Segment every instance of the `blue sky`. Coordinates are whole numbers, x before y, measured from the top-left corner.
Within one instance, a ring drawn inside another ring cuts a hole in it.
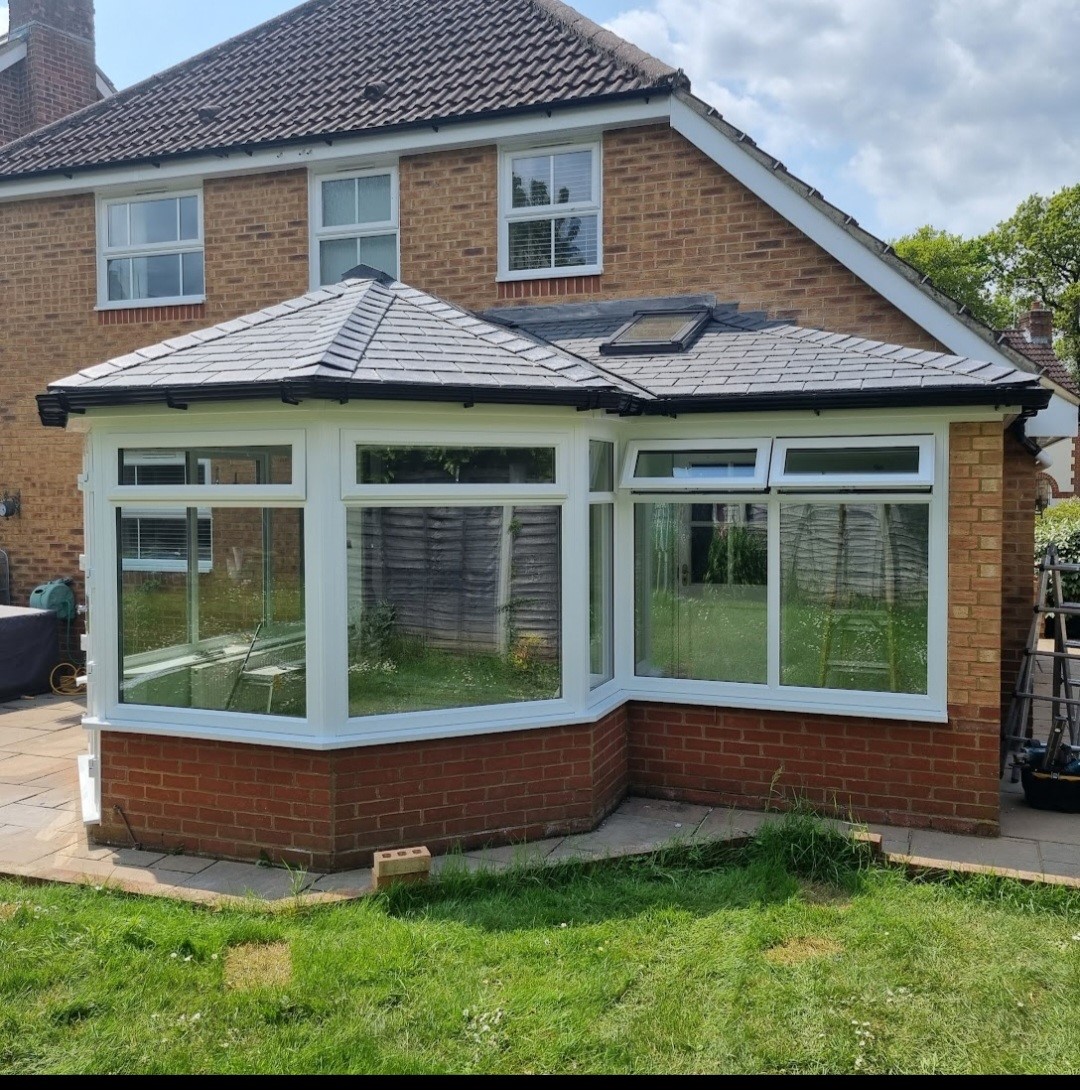
[[[1022,197],[1080,182],[1080,66],[1074,57],[1080,38],[1080,3],[1075,0],[780,0],[616,0],[572,0],[577,9],[687,72],[697,93],[835,203],[882,237],[894,237],[927,222],[963,233],[982,232],[1010,214]],[[134,83],[296,5],[294,0],[96,0],[99,64],[120,87]],[[5,29],[7,0],[0,0],[0,33]]]

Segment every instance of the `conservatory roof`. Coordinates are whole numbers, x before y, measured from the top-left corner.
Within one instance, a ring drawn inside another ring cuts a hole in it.
[[[64,427],[69,415],[92,407],[160,403],[183,408],[192,403],[278,398],[290,404],[310,399],[571,405],[630,414],[765,409],[963,405],[982,404],[1042,408],[1050,396],[1034,376],[1000,365],[793,326],[703,296],[505,309],[478,316],[369,269],[363,275],[221,324],[159,343],[87,368],[54,383],[37,399],[44,424]],[[658,354],[603,355],[602,348],[635,314],[688,309],[707,312],[707,320],[693,341]]]

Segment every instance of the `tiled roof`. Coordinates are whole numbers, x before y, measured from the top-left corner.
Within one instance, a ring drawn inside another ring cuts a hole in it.
[[[174,156],[357,133],[671,88],[686,79],[669,67],[605,31],[556,0],[311,0],[283,15],[0,150],[0,178],[161,159]]]
[[[716,303],[711,296],[503,309],[479,317],[404,284],[376,277],[352,279],[251,314],[89,367],[51,384],[38,403],[43,422],[63,425],[69,412],[102,405],[212,401],[278,397],[288,402],[312,398],[565,404],[628,413],[705,410],[714,411],[762,408],[968,404],[1045,405],[1049,397],[1036,378],[1006,366],[793,326]],[[710,317],[701,335],[685,352],[624,356],[602,355],[600,347],[638,309],[684,309],[688,306],[706,308]]]
[[[1051,345],[1034,343],[1027,339],[1023,330],[1014,328],[1001,331],[1001,335],[1005,343],[1015,351],[1021,353],[1041,368],[1044,374],[1054,382],[1072,394],[1080,396],[1080,388],[1066,366],[1056,355]]]
[[[685,352],[626,356],[601,355],[600,347],[633,315],[644,310],[694,308],[712,304],[709,295],[663,300],[636,300],[537,307],[502,308],[485,316],[528,332],[641,387],[658,399],[718,397],[781,397],[785,395],[925,391],[928,406],[942,390],[1030,387],[1037,381],[1030,375],[1008,366],[792,325],[755,312],[739,312],[735,305],[711,306],[711,318],[699,337]]]
[[[631,386],[528,335],[512,332],[399,282],[355,278],[209,328],[172,339],[87,368],[50,386],[51,390],[166,388],[278,384],[313,379],[349,384],[430,387],[524,389],[532,391],[632,390]]]

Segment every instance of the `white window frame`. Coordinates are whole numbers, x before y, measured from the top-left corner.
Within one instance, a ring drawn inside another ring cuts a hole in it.
[[[595,275],[603,273],[603,215],[602,140],[596,139],[562,144],[517,145],[500,149],[499,185],[498,267],[497,282],[522,281],[572,276]],[[529,220],[569,218],[575,215],[595,215],[597,220],[597,258],[595,264],[553,267],[511,271],[509,259],[509,227],[511,223]],[[515,209],[512,205],[512,160],[517,157],[553,155],[589,149],[592,153],[592,183],[594,199],[588,202],[579,201],[562,204],[535,205]]]
[[[850,488],[862,491],[919,488],[930,489],[934,483],[934,435],[876,436],[841,436],[802,438],[780,438],[775,441],[769,477],[770,485],[777,488],[802,490],[816,489],[833,491]],[[919,469],[913,473],[832,474],[787,473],[785,465],[788,452],[795,450],[841,449],[846,447],[866,448],[915,447],[919,453]]]
[[[122,571],[159,572],[164,573],[187,572],[187,559],[174,560],[147,558],[129,558],[121,556]],[[122,522],[132,518],[137,522],[143,519],[164,519],[182,521],[186,516],[186,509],[178,509],[171,507],[128,507],[123,508]],[[211,557],[207,561],[199,557],[198,566],[199,574],[207,574],[213,569],[213,517],[211,508],[201,507],[197,509],[197,520],[211,520]],[[138,458],[131,463],[134,467],[161,465],[183,465],[183,460],[172,456]],[[209,474],[209,462],[204,459],[199,461],[205,474]],[[139,484],[130,487],[147,487]]]
[[[619,594],[616,580],[617,528],[618,523],[616,503],[618,496],[618,443],[613,433],[594,433],[586,436],[586,485],[588,514],[591,521],[592,507],[607,507],[609,514],[611,538],[610,549],[604,551],[602,559],[604,569],[602,573],[602,607],[609,625],[605,624],[601,633],[604,658],[612,663],[611,677],[592,673],[590,652],[589,667],[590,702],[600,699],[617,685],[619,670],[616,633],[616,610]],[[591,491],[591,445],[594,441],[611,446],[611,490]],[[585,624],[589,629],[591,600],[586,611]],[[591,552],[587,552],[589,562],[587,574],[591,578]],[[587,634],[591,645],[591,630]]]
[[[163,306],[199,304],[206,301],[205,283],[206,279],[204,209],[203,192],[201,188],[189,188],[134,192],[97,194],[97,310],[136,309]],[[203,254],[204,268],[204,291],[200,294],[120,300],[110,300],[108,289],[108,261],[115,259],[146,257],[197,252]],[[197,201],[198,238],[194,240],[179,240],[174,242],[110,247],[108,243],[109,209],[122,204],[127,205],[165,199],[180,199],[185,197],[195,197]]]
[[[395,261],[397,268],[395,279],[400,279],[401,253],[401,241],[399,199],[399,170],[396,162],[382,166],[360,169],[347,169],[330,172],[313,170],[309,174],[309,208],[311,228],[309,232],[309,278],[311,290],[317,290],[323,286],[321,280],[321,242],[343,239],[356,239],[393,233],[395,237]],[[323,210],[322,186],[325,182],[350,180],[389,174],[390,181],[391,217],[384,221],[326,227],[322,226]]]
[[[700,441],[679,439],[666,441],[653,440],[629,442],[624,460],[620,487],[633,491],[688,492],[723,492],[763,491],[767,488],[772,440],[767,438],[739,438],[727,440],[712,439]],[[755,451],[755,462],[753,476],[738,479],[699,477],[638,477],[635,472],[638,456],[643,452],[672,452],[693,451]]]

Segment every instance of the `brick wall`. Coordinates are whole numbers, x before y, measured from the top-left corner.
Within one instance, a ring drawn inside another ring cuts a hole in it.
[[[373,850],[421,842],[436,849],[529,839],[593,828],[622,798],[626,789],[625,711],[621,709],[593,725],[315,753],[282,748],[109,733],[102,734],[102,822],[93,835],[101,843],[130,844],[129,834],[115,807],[120,806],[144,845],[238,858],[267,856],[317,868],[344,868],[369,864]]]
[[[1029,632],[1035,595],[1034,557],[1035,483],[1037,469],[1033,455],[1009,433],[1004,436],[1002,584],[1001,623],[1002,642],[1001,703],[1002,716],[1006,714],[1016,682]]]
[[[762,309],[814,326],[924,348],[941,349],[936,341],[667,125],[655,125],[606,133],[603,144],[604,204],[604,273],[599,277],[572,277],[497,286],[497,152],[494,147],[433,153],[403,158],[400,167],[401,216],[411,227],[401,238],[401,272],[403,280],[477,310],[508,301],[560,302],[601,295],[606,298],[707,291],[751,309]]]
[[[20,63],[6,69],[0,73],[0,146],[26,132],[29,127],[25,72],[25,65]]]
[[[95,203],[90,195],[0,204],[0,297],[5,301],[0,318],[0,367],[6,379],[0,393],[0,488],[23,493],[22,517],[0,521],[0,547],[10,553],[15,601],[24,603],[34,585],[60,575],[73,575],[82,545],[82,506],[74,484],[81,465],[81,437],[39,425],[34,398],[48,382],[95,362],[298,295],[307,290],[307,172],[297,171],[207,183],[204,188],[205,207],[207,304],[195,307],[96,312]]]

